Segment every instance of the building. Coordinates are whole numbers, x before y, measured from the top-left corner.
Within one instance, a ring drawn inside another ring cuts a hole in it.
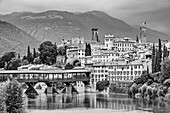
[[[131,41],[127,38],[123,39],[125,40],[117,41],[113,42],[113,44],[112,49],[118,51],[130,51],[134,50],[134,43],[136,42]]]
[[[111,50],[122,51],[130,51],[134,49],[134,45],[135,41],[131,40],[131,38],[127,37],[116,37],[113,35],[112,35],[108,34],[110,35],[105,35],[104,39],[105,49]]]

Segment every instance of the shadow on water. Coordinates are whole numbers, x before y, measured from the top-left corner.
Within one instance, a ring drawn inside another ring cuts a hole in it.
[[[41,93],[37,96],[33,96],[35,97],[29,96],[27,96],[25,100],[26,108],[27,109],[44,109],[48,110],[57,109],[65,109],[80,108],[84,108],[89,109],[87,108],[95,109],[99,108],[106,109],[122,110],[131,111],[135,110],[144,111],[142,112],[148,111],[152,113],[169,113],[170,111],[170,103],[166,102],[161,102],[154,100],[150,101],[142,99],[134,99],[130,98],[126,95],[112,94],[98,94],[94,93],[90,94],[91,93],[73,94],[45,94]]]

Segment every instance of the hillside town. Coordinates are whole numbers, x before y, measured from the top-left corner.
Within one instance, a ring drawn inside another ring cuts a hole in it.
[[[45,89],[45,94],[64,93],[73,94],[90,93],[105,94],[116,93],[125,94],[137,98],[141,97],[150,99],[155,97],[153,92],[155,91],[159,92],[157,96],[163,98],[167,93],[169,87],[165,85],[169,83],[168,77],[160,77],[161,70],[161,66],[166,59],[169,59],[170,43],[168,40],[163,40],[159,39],[157,43],[147,42],[147,31],[145,26],[140,27],[140,34],[135,37],[136,39],[129,37],[125,37],[113,34],[106,34],[101,38],[99,38],[99,32],[98,28],[91,29],[91,40],[87,40],[83,37],[74,37],[68,40],[67,39],[63,39],[57,44],[53,42],[49,41],[42,42],[38,49],[33,48],[33,54],[31,51],[29,45],[27,51],[27,55],[22,56],[18,53],[14,52],[6,52],[0,59],[1,74],[0,79],[3,83],[4,80],[8,82],[11,78],[14,85],[16,83],[12,79],[16,79],[21,82],[24,87],[28,87],[24,94],[31,95],[38,95],[37,90],[41,89]],[[166,82],[165,84],[161,85],[161,80]],[[165,71],[169,68],[164,68]],[[157,85],[159,87],[156,89]],[[165,89],[160,89],[163,87]],[[150,91],[153,93],[148,93]]]
[[[143,26],[138,38],[138,35],[135,40],[129,37],[122,37],[118,35],[110,34],[106,34],[103,38],[104,42],[99,40],[98,31],[97,27],[92,29],[92,35],[91,40],[85,40],[84,37],[76,37],[69,40],[63,39],[56,48],[62,48],[66,47],[65,53],[56,56],[56,65],[45,65],[46,63],[39,62],[39,64],[28,64],[18,67],[18,70],[65,70],[67,64],[79,63],[74,67],[67,69],[86,69],[91,71],[90,78],[89,90],[87,91],[93,92],[97,92],[96,84],[101,81],[109,81],[111,87],[112,85],[121,88],[126,89],[134,80],[138,78],[146,71],[149,73],[152,73],[152,59],[153,43],[147,42],[146,28]],[[75,86],[78,92],[83,92],[85,87],[82,81],[77,81]],[[164,46],[167,48],[167,57],[169,57],[169,49],[168,49],[170,45],[168,41],[162,41],[162,50]],[[155,48],[158,48],[158,43],[154,43]],[[109,88],[106,92],[110,92]]]

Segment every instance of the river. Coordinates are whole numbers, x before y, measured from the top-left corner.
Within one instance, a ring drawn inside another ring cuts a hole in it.
[[[72,113],[70,112],[79,113],[105,113],[103,112],[110,113],[169,113],[170,111],[170,103],[167,102],[149,101],[141,99],[134,99],[130,98],[129,99],[127,95],[117,94],[106,94],[90,93],[70,94],[48,94],[46,95],[42,90],[38,90],[39,95],[35,97],[29,97],[26,95],[24,95],[25,99],[24,98],[25,110],[28,113],[57,113],[55,112],[62,113]]]

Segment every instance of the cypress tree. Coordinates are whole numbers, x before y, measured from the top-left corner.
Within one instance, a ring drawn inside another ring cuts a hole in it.
[[[147,74],[149,74],[149,67],[147,65]]]
[[[91,46],[92,45],[88,44],[89,52],[89,56],[91,56]]]
[[[156,70],[155,69],[155,62],[156,64],[155,57],[155,45],[153,43],[152,56],[152,72],[153,74]]]
[[[166,47],[164,43],[163,50],[163,61],[166,57]]]
[[[36,58],[37,57],[36,50],[34,47],[33,52],[33,58]]]
[[[85,49],[85,56],[88,56],[88,46],[86,42]]]
[[[136,37],[136,42],[139,42],[139,39],[137,34]]]
[[[162,49],[161,40],[159,38],[159,46],[157,54],[157,59],[156,63],[157,61],[156,68],[156,72],[157,72],[161,71],[161,67],[162,57]]]
[[[18,54],[18,59],[20,59],[20,54]]]
[[[27,52],[27,57],[29,60],[30,54],[30,47],[28,45]]]
[[[30,56],[31,58],[30,53],[31,55],[30,51],[30,47],[28,45],[27,52],[27,59],[29,62],[30,64]]]
[[[155,60],[155,64],[154,69],[155,67],[155,72],[159,72],[156,70],[158,70],[158,66],[157,68],[158,62],[158,50],[156,48],[155,54],[156,52]]]

